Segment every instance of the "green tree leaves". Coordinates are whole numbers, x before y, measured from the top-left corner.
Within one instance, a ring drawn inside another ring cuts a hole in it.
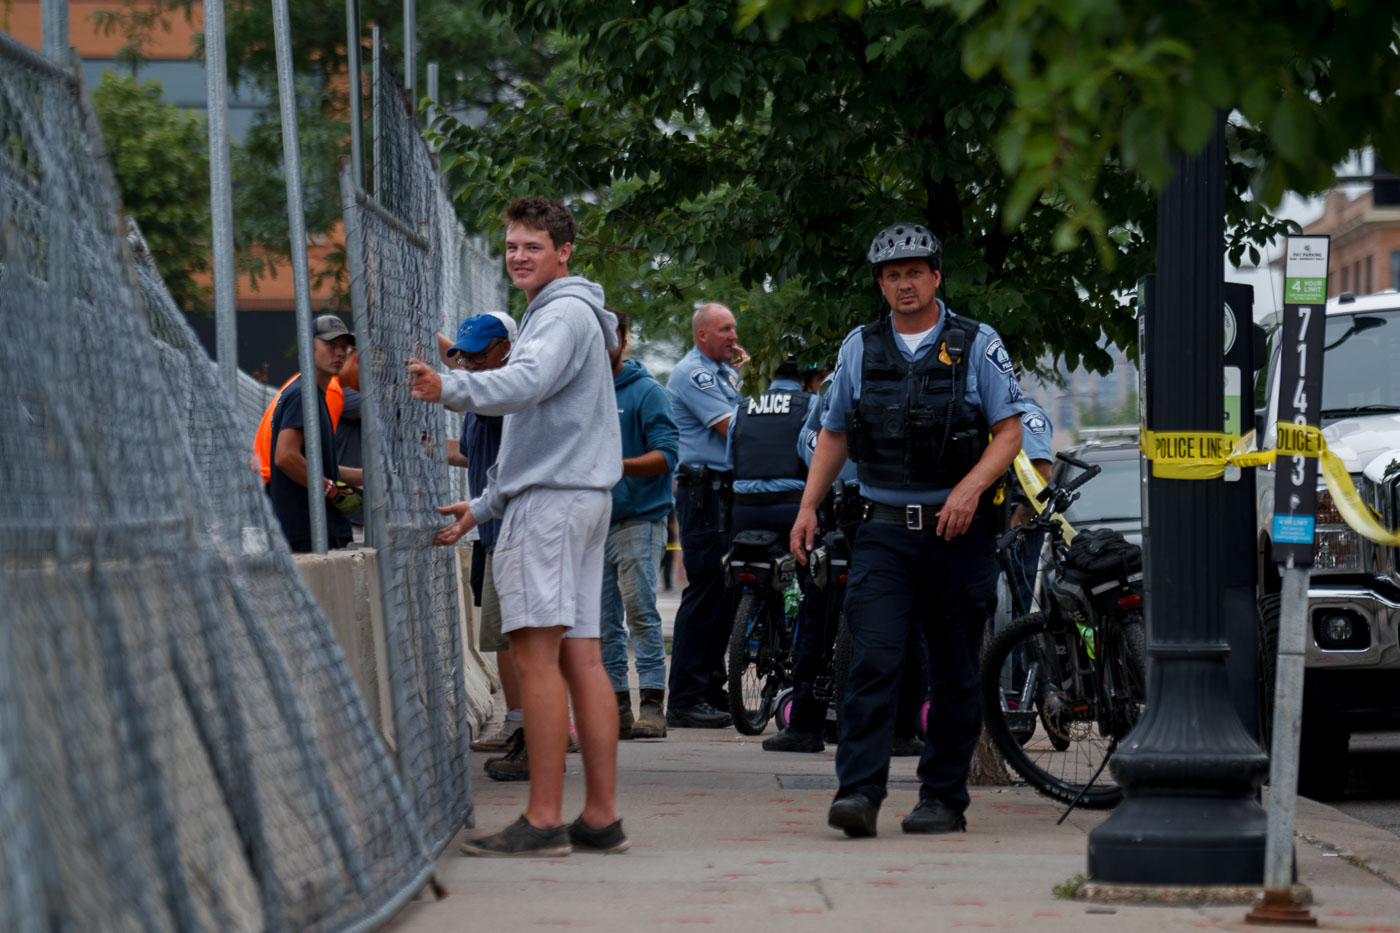
[[[155,81],[141,82],[129,75],[109,70],[91,95],[117,179],[124,209],[136,218],[176,303],[185,308],[206,308],[209,290],[198,285],[195,277],[209,268],[208,244],[210,235],[209,178],[206,125],[203,117],[161,102],[162,87]]]

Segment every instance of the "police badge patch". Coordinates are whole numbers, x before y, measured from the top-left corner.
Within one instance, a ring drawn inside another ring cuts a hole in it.
[[[708,369],[701,368],[695,370],[691,376],[692,381],[699,389],[706,390],[714,388],[716,384],[714,376]]]
[[[991,343],[986,351],[986,357],[996,368],[1000,372],[1004,374],[1012,373],[1013,367],[1012,360],[999,338]]]
[[[1024,426],[1029,432],[1037,435],[1045,433],[1049,427],[1046,418],[1038,413],[1031,413],[1024,420]]]

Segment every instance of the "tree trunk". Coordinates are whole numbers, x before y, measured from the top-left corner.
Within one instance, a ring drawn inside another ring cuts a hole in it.
[[[1004,786],[1014,782],[1002,756],[991,740],[984,725],[982,732],[972,758],[968,782],[969,786]],[[992,635],[992,629],[990,622],[984,628],[982,651],[984,653]]]

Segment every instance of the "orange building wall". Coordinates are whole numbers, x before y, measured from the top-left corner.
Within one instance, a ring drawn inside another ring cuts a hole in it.
[[[111,59],[128,41],[119,33],[103,36],[93,21],[93,14],[98,11],[123,9],[124,4],[92,0],[69,0],[70,41],[80,58],[89,59]],[[195,35],[203,31],[202,7],[194,8],[189,22],[181,13],[168,18],[169,32],[159,28],[152,30],[149,42],[144,51],[146,58],[156,60],[187,60],[195,54]],[[239,310],[285,311],[294,308],[294,286],[290,264],[278,263],[277,278],[263,277],[255,290],[246,276],[240,276],[237,288],[237,306]],[[0,27],[21,42],[37,50],[43,49],[41,3],[37,0],[12,0],[8,15],[0,2]],[[330,253],[344,249],[344,228],[338,223],[323,243],[308,245],[308,261],[314,273]],[[312,291],[313,308],[319,310],[329,303],[332,289],[327,285]],[[199,276],[200,284],[212,286],[212,275]]]

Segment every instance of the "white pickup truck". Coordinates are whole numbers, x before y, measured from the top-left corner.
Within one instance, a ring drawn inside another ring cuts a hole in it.
[[[1300,793],[1322,799],[1342,796],[1347,782],[1346,752],[1351,732],[1400,729],[1400,548],[1377,546],[1343,523],[1319,474],[1314,564],[1309,583]],[[1328,448],[1340,457],[1362,497],[1388,529],[1400,525],[1400,293],[1392,291],[1360,298],[1345,294],[1326,303],[1321,423]],[[1256,468],[1259,618],[1265,729],[1271,726],[1280,597],[1280,575],[1271,555],[1276,467]],[[1266,415],[1261,447],[1275,447],[1280,351],[1277,330],[1263,322],[1270,335]]]

